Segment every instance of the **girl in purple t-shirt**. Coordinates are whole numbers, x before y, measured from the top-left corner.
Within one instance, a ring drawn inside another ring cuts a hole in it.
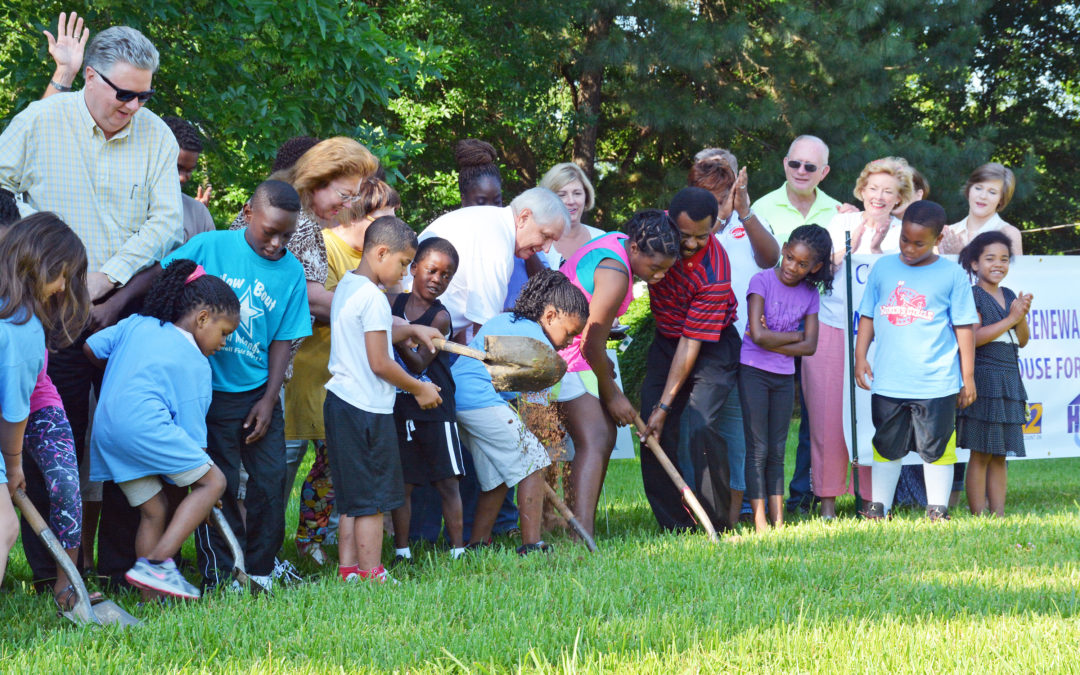
[[[750,501],[756,530],[760,532],[768,528],[768,519],[778,528],[783,521],[784,459],[787,433],[794,401],[794,357],[813,354],[817,347],[819,292],[831,291],[833,275],[831,264],[832,242],[827,230],[817,225],[804,225],[795,229],[783,247],[780,266],[759,272],[750,281],[747,297],[748,316],[747,327],[741,350],[738,382],[746,441],[746,494]],[[766,496],[770,518],[766,519]]]

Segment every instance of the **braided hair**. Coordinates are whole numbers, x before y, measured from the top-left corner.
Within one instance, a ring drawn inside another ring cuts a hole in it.
[[[491,144],[479,139],[464,139],[455,145],[455,161],[458,166],[458,179],[459,191],[463,197],[470,187],[483,177],[490,177],[501,186],[501,176],[496,162],[498,158],[495,148]]]
[[[834,272],[831,261],[833,250],[831,236],[825,228],[815,224],[808,224],[796,228],[789,237],[788,244],[801,243],[813,252],[817,263],[822,263],[820,268],[816,272],[812,272],[805,277],[805,282],[817,288],[820,292],[831,293],[833,285]]]
[[[972,265],[977,261],[987,247],[994,244],[1003,244],[1009,252],[1010,261],[1014,254],[1009,238],[1001,230],[980,233],[959,252],[957,261],[969,276],[973,275]]]
[[[271,169],[271,173],[291,168],[302,155],[320,142],[320,139],[308,136],[297,136],[289,139],[282,144],[277,151],[276,156]]]
[[[238,320],[240,315],[239,301],[233,289],[220,278],[205,274],[187,283],[188,276],[197,269],[197,263],[188,259],[176,259],[170,263],[164,271],[153,283],[145,299],[141,314],[158,319],[163,324],[167,322],[176,322],[193,310],[204,308]]]
[[[558,311],[579,317],[583,321],[587,320],[589,312],[588,302],[581,290],[574,286],[563,273],[549,269],[542,269],[530,278],[522,288],[512,310],[515,321],[523,318],[538,322],[549,305]]]
[[[651,256],[656,255],[661,255],[665,257],[678,258],[680,249],[680,233],[666,213],[658,209],[645,209],[635,213],[626,224],[624,228],[630,239],[643,254]]]

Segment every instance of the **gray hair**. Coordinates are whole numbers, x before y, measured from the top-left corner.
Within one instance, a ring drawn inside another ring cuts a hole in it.
[[[128,26],[113,26],[97,34],[91,41],[86,50],[84,65],[107,76],[116,62],[124,62],[140,70],[147,70],[154,74],[159,66],[159,52],[141,32]]]
[[[787,154],[790,156],[796,144],[803,141],[809,141],[814,142],[820,145],[824,153],[823,164],[828,165],[829,147],[822,138],[813,135],[805,134],[797,137],[792,141]]]
[[[511,201],[510,206],[515,217],[524,209],[529,209],[538,225],[543,225],[563,223],[563,234],[569,229],[571,222],[569,211],[558,196],[550,190],[542,187],[536,187],[524,191]]]
[[[591,210],[595,202],[595,191],[585,172],[576,164],[571,162],[556,164],[541,179],[539,186],[546,188],[556,193],[570,183],[576,180],[581,183],[586,194],[585,212]]]
[[[727,149],[715,148],[705,148],[697,153],[694,157],[695,164],[704,160],[712,158],[720,158],[728,165],[734,174],[738,175],[738,163],[734,154]]]

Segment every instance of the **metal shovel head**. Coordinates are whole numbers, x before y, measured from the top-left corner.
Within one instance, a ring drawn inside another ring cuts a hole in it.
[[[491,376],[494,388],[499,391],[534,392],[549,388],[561,380],[567,370],[567,364],[551,345],[531,337],[487,335],[485,339],[486,365]]]
[[[61,612],[62,616],[77,624],[96,623],[103,625],[117,624],[124,628],[141,625],[143,622],[135,617],[111,600],[104,600],[92,605],[93,618],[83,616],[76,607],[67,611]]]

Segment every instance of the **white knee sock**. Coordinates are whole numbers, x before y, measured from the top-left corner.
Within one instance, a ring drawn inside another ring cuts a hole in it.
[[[948,506],[951,494],[954,472],[954,464],[939,465],[924,463],[924,477],[927,496],[927,502],[929,506]]]
[[[875,461],[872,466],[872,500],[883,504],[885,513],[889,512],[893,503],[897,484],[901,473],[902,464],[901,460],[887,461]]]

